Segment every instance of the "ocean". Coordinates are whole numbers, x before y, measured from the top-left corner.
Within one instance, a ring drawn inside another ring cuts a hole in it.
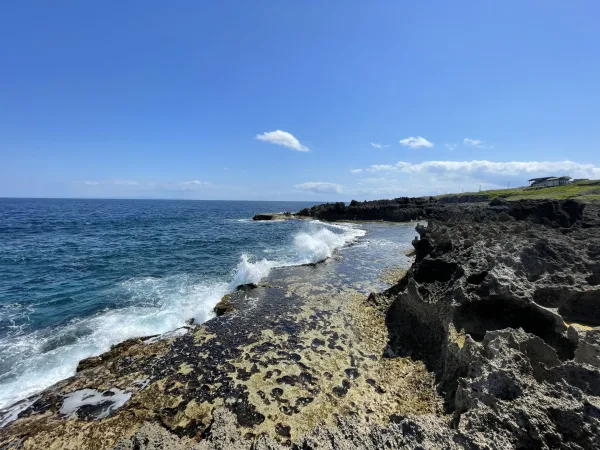
[[[25,199],[0,199],[0,409],[73,375],[80,360],[106,351],[113,345],[129,338],[166,333],[183,326],[192,318],[197,324],[214,317],[213,308],[222,296],[241,284],[259,282],[277,269],[322,261],[335,255],[345,255],[330,276],[351,278],[366,291],[377,287],[376,274],[385,267],[408,263],[402,251],[410,247],[415,227],[296,220],[256,222],[251,217],[258,212],[297,211],[314,203],[304,202],[253,202],[231,201]]]

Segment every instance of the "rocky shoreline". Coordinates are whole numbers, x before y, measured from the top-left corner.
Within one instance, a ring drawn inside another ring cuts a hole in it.
[[[600,444],[600,327],[600,291],[599,287],[600,207],[567,202],[521,202],[513,204],[498,202],[487,207],[448,209],[445,216],[430,221],[427,227],[418,227],[419,239],[415,240],[416,260],[405,279],[385,293],[372,296],[371,302],[388,306],[386,316],[390,337],[389,352],[395,355],[408,355],[424,362],[435,375],[438,391],[444,398],[446,412],[453,417],[452,427],[467,448],[598,448]]]
[[[532,448],[599,449],[600,443],[600,205],[565,201],[528,201],[454,204],[428,198],[321,205],[298,212],[298,216],[330,220],[428,220],[427,226],[418,225],[413,264],[407,272],[388,271],[386,279],[403,277],[385,291],[367,296],[348,288],[319,283],[319,273],[328,267],[302,267],[282,285],[248,286],[228,296],[220,316],[200,326],[183,329],[168,336],[136,339],[120,344],[104,355],[81,362],[79,373],[6,411],[0,421],[11,420],[0,432],[1,448],[185,449],[246,449],[457,448],[480,449]]]

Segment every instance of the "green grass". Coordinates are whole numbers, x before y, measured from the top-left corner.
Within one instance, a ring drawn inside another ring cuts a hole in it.
[[[488,201],[497,198],[502,198],[508,200],[535,199],[554,199],[558,200],[571,199],[575,199],[583,202],[600,201],[600,180],[586,180],[562,186],[543,188],[521,187],[509,189],[492,190],[457,194],[449,194],[437,196],[437,198],[452,197],[474,196],[476,197],[480,196],[482,201]]]

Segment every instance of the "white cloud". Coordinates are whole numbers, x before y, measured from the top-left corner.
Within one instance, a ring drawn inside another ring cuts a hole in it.
[[[484,173],[506,176],[514,176],[525,174],[569,175],[573,177],[583,177],[596,178],[600,177],[600,168],[590,164],[584,164],[571,161],[562,161],[552,162],[548,161],[510,162],[495,162],[483,160],[474,160],[472,161],[430,161],[414,164],[402,161],[392,165],[373,165],[366,169],[368,172],[393,171],[405,173],[435,173],[448,172],[473,174],[478,173]]]
[[[368,178],[362,178],[359,183],[360,185],[367,184],[376,184],[382,186],[397,186],[402,184],[402,180],[390,178],[380,177],[372,177]]]
[[[307,182],[295,185],[296,188],[321,194],[336,194],[342,192],[342,186],[338,184],[333,183],[321,182]]]
[[[194,185],[198,186],[203,185],[207,185],[210,183],[197,180],[193,180],[191,181],[181,182],[182,185],[190,186]]]
[[[463,143],[466,145],[474,146],[478,146],[482,144],[482,142],[481,140],[466,138],[464,138]]]
[[[83,184],[90,186],[108,185],[129,186],[139,186],[138,181],[113,179],[114,180],[107,180],[95,181],[89,180],[83,181]]]
[[[382,164],[369,166],[364,172],[375,176],[361,178],[356,185],[344,188],[344,194],[365,196],[372,198],[388,198],[402,196],[434,195],[447,193],[466,192],[528,185],[527,180],[538,176],[567,175],[576,178],[587,178],[596,179],[600,178],[600,166],[570,161],[520,161],[498,162],[482,160],[470,161],[426,161],[419,163],[413,163],[401,161],[395,164]]]
[[[83,184],[89,186],[101,186],[104,191],[115,188],[120,190],[114,192],[132,192],[130,188],[135,189],[133,192],[139,193],[143,191],[163,190],[168,191],[191,191],[197,188],[207,186],[211,186],[211,183],[203,181],[197,180],[174,182],[155,182],[153,181],[141,182],[130,180],[124,180],[115,179],[111,180],[91,181],[89,180],[83,182]]]
[[[420,136],[415,137],[411,137],[403,139],[399,141],[400,144],[414,149],[424,147],[430,148],[434,146],[434,144],[430,142],[426,139]]]
[[[477,139],[464,138],[463,143],[465,145],[480,148],[488,148],[484,141]]]
[[[256,135],[256,139],[263,141],[269,142],[273,144],[280,145],[290,148],[297,151],[304,152],[308,152],[311,150],[309,148],[301,144],[298,139],[294,137],[291,133],[279,130],[275,130],[277,131],[267,132],[260,134]]]
[[[385,171],[391,171],[398,170],[398,168],[394,165],[371,165],[370,167],[366,169],[366,170],[370,172]]]
[[[447,144],[444,144],[446,148],[450,151],[452,151],[456,149],[457,145],[455,144],[451,144],[445,143]]]
[[[373,148],[381,149],[383,148],[387,148],[391,146],[388,144],[384,144],[373,142],[370,143]]]
[[[353,169],[349,171],[354,174],[359,173],[360,173],[364,170],[362,169]]]

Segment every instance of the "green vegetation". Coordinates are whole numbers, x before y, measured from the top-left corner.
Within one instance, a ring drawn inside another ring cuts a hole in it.
[[[455,197],[459,198],[466,197],[481,197],[481,201],[487,201],[498,198],[502,198],[508,200],[535,199],[554,199],[558,200],[573,199],[584,202],[596,201],[600,201],[600,180],[582,180],[563,186],[550,187],[546,188],[528,187],[521,187],[509,189],[491,190],[458,194],[449,194],[437,196],[439,199],[444,198]]]

